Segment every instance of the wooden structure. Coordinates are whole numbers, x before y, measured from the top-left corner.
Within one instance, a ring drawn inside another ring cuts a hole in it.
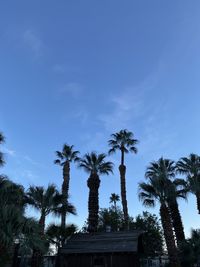
[[[62,267],[136,267],[140,266],[139,263],[139,254],[142,249],[141,236],[141,232],[135,231],[126,231],[124,232],[95,233],[93,234],[76,234],[71,237],[67,242],[64,247],[59,250],[59,258],[57,266]]]

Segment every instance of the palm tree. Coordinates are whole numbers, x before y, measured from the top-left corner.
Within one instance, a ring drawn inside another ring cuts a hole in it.
[[[50,224],[47,229],[46,233],[49,240],[54,246],[55,244],[58,250],[62,244],[63,238],[63,236],[65,240],[75,233],[78,229],[76,225],[72,224],[68,225],[67,224],[64,230],[61,226],[53,224]]]
[[[120,201],[120,198],[118,194],[112,193],[110,197],[110,203],[113,203],[114,204],[115,212],[117,209],[117,202]]]
[[[40,215],[39,224],[41,228],[41,234],[44,235],[45,223],[46,217],[57,208],[58,205],[60,204],[58,200],[60,197],[58,190],[57,190],[55,185],[51,184],[46,189],[43,187],[36,186],[32,186],[28,189],[27,196],[27,201],[29,205],[33,206],[36,210],[40,212]]]
[[[83,168],[90,175],[87,181],[87,185],[89,188],[89,192],[88,209],[89,213],[88,220],[88,231],[91,232],[96,232],[97,230],[98,223],[99,203],[99,194],[100,178],[99,176],[104,174],[108,175],[108,174],[113,172],[113,163],[108,161],[105,161],[106,155],[104,154],[97,154],[94,152],[89,153],[85,154],[83,158],[79,160],[79,167]]]
[[[1,205],[0,206],[0,266],[4,266],[6,258],[10,253],[16,239],[20,240],[20,247],[23,239],[29,241],[28,247],[32,248],[33,243],[35,247],[36,247],[42,244],[39,231],[36,221],[31,218],[25,218],[25,210],[26,200],[24,191],[23,187],[19,185],[14,183],[4,176],[0,176],[0,201]],[[37,242],[35,241],[37,237]]]
[[[184,157],[180,159],[177,163],[177,172],[181,174],[186,175],[189,189],[196,197],[197,201],[197,207],[199,215],[200,213],[200,158],[198,155],[194,154],[190,154],[188,157]]]
[[[0,166],[3,166],[5,162],[4,160],[4,156],[2,152],[0,150]],[[5,141],[5,139],[2,133],[0,131],[0,144],[4,143]]]
[[[167,159],[163,159],[162,157],[156,162],[152,162],[149,167],[148,167],[145,175],[147,179],[162,180],[163,183],[165,187],[165,191],[167,196],[167,204],[170,210],[172,221],[176,236],[177,242],[180,243],[185,240],[184,230],[182,221],[178,205],[177,198],[186,198],[186,193],[187,193],[185,180],[181,179],[175,179],[176,171],[176,166],[174,161]]]
[[[79,156],[79,151],[74,151],[74,146],[69,146],[68,144],[64,144],[61,153],[60,151],[56,151],[57,158],[54,162],[54,163],[59,165],[62,166],[63,170],[63,182],[62,186],[63,204],[63,212],[61,218],[61,225],[65,230],[66,220],[66,213],[67,215],[66,207],[69,196],[69,191],[70,171],[70,164],[79,160],[78,154]]]
[[[138,139],[134,139],[134,137],[133,133],[126,130],[122,130],[112,135],[111,136],[112,139],[108,141],[108,143],[111,148],[109,151],[109,154],[115,153],[118,149],[121,153],[121,163],[119,166],[120,177],[121,189],[121,198],[124,216],[125,224],[128,229],[128,210],[126,194],[126,181],[125,177],[126,173],[126,167],[124,163],[125,159],[125,153],[131,152],[136,153],[137,153],[137,149],[135,145],[138,143]]]
[[[165,181],[164,183],[162,179],[152,179],[150,178],[148,183],[140,183],[139,186],[139,198],[143,203],[143,205],[151,207],[155,207],[156,201],[158,201],[160,205],[160,213],[162,226],[164,231],[164,235],[168,252],[169,256],[170,264],[171,267],[180,267],[180,263],[179,260],[173,232],[173,228],[171,220],[169,208],[168,209],[167,202],[168,195],[166,192],[166,186]]]
[[[40,217],[39,222],[41,234],[41,237],[44,238],[44,233],[46,217],[52,212],[54,211],[55,207],[57,207],[59,204],[58,200],[60,196],[58,191],[57,190],[55,185],[52,184],[47,187],[47,189],[44,189],[44,187],[35,186],[31,186],[28,190],[27,195],[27,201],[29,205],[33,206],[36,210],[40,212]],[[39,267],[42,261],[42,253],[37,249],[33,250],[31,266],[34,267]]]

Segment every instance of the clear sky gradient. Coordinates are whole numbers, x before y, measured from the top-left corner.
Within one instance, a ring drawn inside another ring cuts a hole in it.
[[[23,184],[26,188],[32,184],[45,186],[49,183],[55,183],[60,188],[62,181],[62,170],[53,164],[55,157],[54,151],[61,149],[64,142],[72,144],[83,154],[90,151],[107,152],[107,144],[110,134],[124,128],[134,132],[136,138],[140,140],[137,155],[126,156],[127,168],[127,194],[130,215],[134,216],[146,209],[139,202],[137,194],[139,181],[143,181],[146,167],[150,161],[156,160],[161,156],[176,160],[192,152],[200,154],[200,89],[200,0],[188,1],[184,0],[168,1],[155,0],[149,1],[137,0],[101,0],[67,1],[39,0],[29,1],[25,0],[13,1],[7,0],[0,3],[0,129],[6,135],[6,143],[2,148],[6,154],[7,164],[1,171],[15,181]],[[71,200],[77,208],[78,216],[69,218],[71,222],[75,222],[81,227],[87,216],[88,189],[86,184],[87,174],[72,165],[70,187]],[[110,193],[120,193],[118,168],[119,154],[108,158],[115,163],[114,175],[102,177],[100,192],[100,207],[108,207]],[[200,226],[200,217],[197,213],[195,198],[190,196],[187,203],[181,200],[180,207],[187,235],[192,227],[196,228]],[[147,209],[151,212],[158,212],[158,209]]]

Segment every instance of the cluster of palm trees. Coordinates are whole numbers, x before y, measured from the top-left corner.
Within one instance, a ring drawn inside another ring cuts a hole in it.
[[[54,163],[62,167],[63,180],[60,193],[56,186],[52,184],[45,189],[44,187],[32,186],[25,192],[22,186],[14,184],[10,180],[3,176],[0,177],[0,200],[3,204],[0,210],[0,235],[1,239],[0,248],[0,257],[6,249],[10,247],[14,240],[22,237],[27,240],[30,233],[34,233],[35,239],[37,241],[37,231],[43,240],[44,247],[47,233],[50,241],[59,246],[64,244],[67,236],[77,230],[74,225],[68,226],[66,223],[66,217],[68,213],[76,214],[74,206],[69,202],[70,182],[70,172],[71,164],[75,163],[80,168],[84,169],[88,174],[87,185],[89,189],[88,208],[88,232],[96,232],[98,227],[99,205],[99,189],[102,175],[108,175],[113,172],[113,163],[107,160],[107,156],[119,151],[121,156],[119,167],[122,209],[123,210],[124,230],[129,230],[129,218],[126,191],[126,174],[125,155],[130,152],[137,153],[137,148],[138,140],[134,138],[134,134],[127,130],[122,130],[111,135],[111,139],[108,142],[109,149],[107,154],[93,152],[80,156],[80,152],[74,149],[74,146],[64,144],[61,151],[56,151],[56,158]],[[179,248],[185,240],[184,229],[178,205],[178,198],[186,198],[189,192],[195,194],[197,201],[197,209],[200,214],[200,157],[192,153],[189,157],[181,158],[177,163],[168,159],[161,158],[156,162],[152,162],[148,167],[145,174],[147,181],[139,184],[139,198],[145,206],[154,206],[157,201],[160,205],[160,215],[171,266],[176,267],[180,266]],[[32,267],[38,266],[42,257],[42,250],[37,243],[32,242],[31,247],[33,251],[32,263]],[[25,216],[25,209],[26,205],[30,205],[40,212],[39,228],[36,227],[36,222],[32,219]],[[50,225],[45,232],[45,222],[46,218],[50,213],[58,215],[62,218],[60,225]],[[116,204],[119,200],[119,196],[113,193],[109,201],[117,208]],[[4,160],[3,153],[0,152],[0,166],[4,165]],[[0,132],[0,144],[4,142],[4,137]],[[17,194],[11,194],[11,192],[17,192]],[[15,217],[16,211],[19,216]],[[12,217],[17,219],[11,220]]]
[[[47,239],[58,246],[63,245],[70,232],[71,234],[77,229],[74,225],[66,226],[66,215],[69,213],[76,214],[75,207],[69,201],[70,168],[72,163],[75,163],[89,174],[87,185],[89,189],[88,208],[88,232],[96,232],[98,227],[99,205],[99,197],[100,175],[108,175],[113,172],[113,163],[105,159],[107,155],[103,153],[98,154],[95,152],[88,153],[81,157],[79,151],[74,150],[74,146],[64,144],[62,151],[56,151],[56,158],[54,163],[61,166],[63,174],[63,180],[61,190],[61,194],[55,185],[51,184],[46,188],[39,186],[32,186],[25,192],[23,187],[12,182],[7,178],[0,176],[1,182],[0,191],[5,202],[0,212],[8,214],[0,216],[1,232],[1,244],[0,251],[9,251],[11,246],[16,240],[20,241],[20,247],[25,241],[29,243],[29,247],[33,252],[31,266],[36,267],[40,265],[45,250],[48,246]],[[137,153],[136,145],[138,141],[134,137],[133,133],[126,130],[122,130],[112,135],[108,143],[110,147],[108,154],[115,153],[118,149],[121,153],[121,162],[119,166],[121,190],[121,195],[124,219],[126,229],[128,229],[128,211],[126,195],[126,181],[125,176],[126,172],[125,159],[125,154],[129,152]],[[25,216],[25,209],[28,204],[34,207],[40,214],[39,222]],[[45,230],[46,217],[50,214],[60,215],[61,219],[60,225],[51,225]],[[11,216],[17,212],[21,215],[18,221],[19,225],[15,230],[16,223],[14,219],[10,220]],[[9,234],[5,225],[8,219],[13,223],[12,227],[8,225],[10,232]],[[4,164],[3,152],[0,152],[0,166]],[[4,136],[0,133],[0,144],[4,143]],[[13,195],[7,192],[12,192],[14,187],[19,193]],[[34,238],[28,240],[28,233],[34,233]],[[19,210],[15,208],[15,203],[19,203]],[[6,242],[6,237],[10,241]],[[5,206],[9,203],[9,207]]]
[[[1,202],[0,211],[0,266],[4,266],[7,261],[13,258],[13,265],[14,267],[17,259],[12,256],[13,252],[18,248],[18,252],[22,255],[30,255],[32,252],[31,263],[31,267],[37,267],[41,266],[43,254],[47,252],[49,248],[49,243],[53,243],[59,246],[61,245],[63,236],[66,238],[78,229],[73,225],[67,226],[65,225],[61,230],[61,226],[51,225],[46,229],[45,228],[46,218],[50,213],[59,216],[69,213],[75,214],[75,209],[73,205],[64,201],[65,197],[58,190],[55,185],[51,184],[45,189],[43,186],[30,186],[26,192],[22,186],[11,181],[4,175],[0,175],[0,204]],[[32,218],[28,218],[25,213],[26,208],[28,205],[34,207],[40,214],[39,222]],[[3,153],[1,151],[0,156],[0,166],[3,166],[5,162]],[[1,132],[0,135],[0,143],[2,144],[5,138]],[[14,253],[15,257],[18,254]]]
[[[89,175],[89,177],[87,181],[87,185],[89,189],[88,210],[88,232],[96,232],[98,224],[99,204],[99,198],[100,176],[103,175],[108,175],[113,172],[113,163],[106,160],[107,155],[103,153],[99,154],[95,152],[88,153],[81,157],[79,155],[79,151],[74,151],[74,146],[70,146],[65,143],[61,151],[56,151],[57,158],[53,163],[58,164],[62,167],[63,173],[63,179],[62,190],[63,200],[65,204],[63,204],[63,209],[61,226],[64,227],[66,218],[65,210],[65,206],[68,203],[69,192],[70,170],[70,164],[73,162],[77,163],[79,168],[81,168],[86,171]],[[126,194],[126,178],[125,180],[126,173],[125,158],[125,154],[129,152],[137,153],[136,145],[139,141],[135,139],[132,132],[125,130],[120,131],[111,135],[111,139],[107,142],[110,148],[108,152],[109,155],[118,151],[119,150],[121,154],[121,162],[119,166],[120,178],[121,192],[121,196],[124,218],[125,226],[128,230],[128,221],[129,217],[128,212],[128,208]]]
[[[145,175],[147,182],[139,183],[139,198],[145,206],[154,206],[157,201],[160,205],[160,214],[167,248],[171,265],[174,267],[182,266],[179,257],[179,249],[185,241],[185,237],[183,225],[177,201],[178,198],[186,198],[189,192],[195,194],[197,201],[197,208],[199,213],[200,179],[200,157],[194,154],[190,154],[189,157],[182,158],[176,163],[172,160],[160,158],[157,162],[152,162],[147,168]],[[177,178],[178,175],[185,175],[185,179]]]

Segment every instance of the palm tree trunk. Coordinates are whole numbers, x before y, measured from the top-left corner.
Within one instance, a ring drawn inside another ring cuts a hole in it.
[[[91,174],[87,182],[87,184],[89,188],[89,192],[88,207],[89,216],[88,217],[88,232],[96,232],[97,230],[98,222],[99,204],[99,192],[100,180],[98,175],[96,174]]]
[[[171,214],[173,225],[175,232],[177,243],[178,244],[179,244],[185,240],[184,228],[183,225],[178,205],[177,200],[172,201],[174,202],[169,202],[169,206]]]
[[[200,215],[200,193],[197,193],[196,196],[197,202],[197,206],[198,212]]]
[[[180,267],[180,263],[176,246],[173,231],[172,224],[170,216],[169,210],[165,204],[161,204],[160,208],[160,212],[161,220],[164,232],[164,235],[168,252],[170,262],[170,266],[173,267]]]
[[[64,164],[63,171],[63,182],[62,187],[63,203],[63,211],[61,217],[61,226],[64,230],[65,229],[66,223],[66,208],[68,200],[69,188],[70,172],[70,164],[68,161]]]
[[[43,256],[40,250],[36,249],[33,249],[32,257],[31,262],[31,267],[41,267],[43,263]],[[39,223],[41,231],[41,235],[42,239],[44,237],[45,221],[46,217],[44,212],[43,211],[39,220]]]
[[[121,198],[123,211],[125,224],[125,227],[128,231],[128,209],[126,195],[126,182],[125,178],[126,170],[126,166],[121,164],[119,167],[120,176],[121,190]]]
[[[45,225],[45,218],[46,220],[45,212],[42,212],[39,222],[39,224],[41,228],[41,235],[44,235]]]
[[[117,212],[117,207],[116,200],[114,200],[114,204],[115,212]]]

